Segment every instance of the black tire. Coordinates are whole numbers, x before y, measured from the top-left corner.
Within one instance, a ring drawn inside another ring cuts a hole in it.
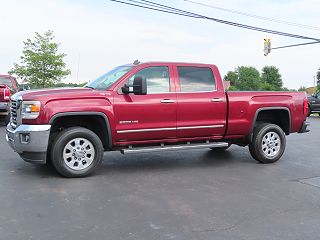
[[[227,147],[215,147],[209,148],[213,151],[225,151],[231,147],[229,146],[233,145],[230,143],[229,142]]]
[[[311,114],[312,113],[311,110],[310,105],[308,108],[307,116],[308,118]]]
[[[102,143],[98,136],[93,132],[85,128],[79,127],[73,127],[64,130],[57,135],[54,140],[51,147],[51,161],[56,170],[64,177],[83,177],[88,175],[92,173],[100,164],[102,160],[104,151]],[[70,154],[71,151],[72,156],[69,157],[71,160],[63,158],[68,154]],[[72,141],[78,141],[79,145],[72,146]],[[70,164],[75,163],[71,167],[67,165],[67,161]],[[88,153],[86,155],[86,151],[92,152],[92,155]],[[76,146],[84,147],[85,148],[77,148]],[[73,150],[69,150],[68,148],[72,147]],[[81,146],[81,140],[83,145]]]
[[[10,113],[7,113],[9,114],[5,116],[4,121],[4,125],[8,125],[10,121]]]
[[[273,163],[279,160],[285,151],[286,143],[285,133],[283,131],[278,125],[267,123],[256,126],[253,132],[252,142],[249,145],[249,150],[252,157],[256,160],[261,163]],[[270,144],[267,142],[271,140]],[[270,139],[270,135],[272,138],[274,139]]]

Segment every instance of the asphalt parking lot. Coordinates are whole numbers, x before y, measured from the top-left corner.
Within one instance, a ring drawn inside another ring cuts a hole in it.
[[[287,149],[281,160],[273,165],[258,164],[251,157],[247,148],[233,146],[226,152],[216,152],[203,149],[174,152],[124,156],[119,153],[105,153],[103,166],[93,176],[81,179],[66,179],[61,177],[50,167],[32,165],[24,162],[8,146],[5,141],[5,127],[0,126],[0,239],[26,240],[31,239],[96,239],[130,239],[134,240],[173,239],[238,239],[320,239],[320,159],[319,155],[320,139],[320,117],[311,117],[311,132],[307,134],[292,134],[287,139]]]

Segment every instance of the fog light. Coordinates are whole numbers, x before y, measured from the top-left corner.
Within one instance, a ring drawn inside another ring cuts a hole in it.
[[[28,144],[30,141],[30,134],[28,133],[20,133],[20,142],[23,144]]]

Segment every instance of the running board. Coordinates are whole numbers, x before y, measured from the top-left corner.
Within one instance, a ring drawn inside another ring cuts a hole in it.
[[[216,148],[227,147],[229,143],[223,142],[217,142],[197,143],[192,143],[188,142],[188,143],[181,145],[183,144],[177,145],[166,145],[162,144],[161,146],[143,147],[135,147],[129,146],[128,148],[122,149],[119,151],[123,154],[143,153],[155,152],[160,151],[164,151],[183,150],[193,149],[210,148]]]

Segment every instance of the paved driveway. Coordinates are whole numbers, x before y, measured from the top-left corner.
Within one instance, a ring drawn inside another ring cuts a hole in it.
[[[286,152],[280,161],[271,165],[258,164],[250,156],[247,148],[233,146],[226,153],[218,153],[207,150],[197,150],[124,156],[118,153],[105,153],[103,166],[93,176],[81,179],[65,179],[58,176],[52,168],[32,165],[24,162],[7,145],[4,138],[5,128],[0,126],[0,239],[22,240],[35,239],[47,240],[72,239],[116,240],[121,239],[147,240],[160,239],[234,239],[238,240],[243,239],[313,239],[318,240],[320,235],[320,186],[320,149],[320,117],[312,117],[311,133],[305,134],[293,134],[288,137]]]

